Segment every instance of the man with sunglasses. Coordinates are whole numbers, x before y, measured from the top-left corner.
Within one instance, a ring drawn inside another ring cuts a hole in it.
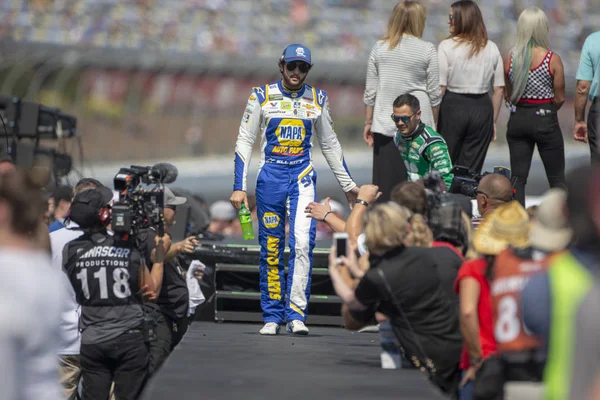
[[[487,215],[501,205],[509,202],[513,200],[513,188],[511,182],[505,175],[493,173],[483,176],[478,186],[476,199],[478,210],[480,217],[472,219],[472,224],[474,228],[477,228],[484,218]]]
[[[446,143],[442,136],[423,123],[420,118],[421,114],[419,101],[414,95],[404,94],[396,98],[393,104],[393,113],[391,117],[398,129],[395,139],[396,144],[407,169],[408,180],[417,181],[423,178],[431,171],[435,170],[439,172],[447,187],[450,188],[453,179],[452,166]]]
[[[304,81],[312,66],[310,49],[297,43],[287,46],[279,60],[279,69],[283,79],[274,83],[253,88],[241,122],[235,152],[235,178],[231,202],[238,210],[243,202],[248,207],[246,179],[253,145],[257,135],[261,134],[261,158],[256,188],[261,253],[260,272],[261,304],[265,325],[259,333],[267,335],[277,335],[280,325],[287,321],[287,330],[295,334],[309,334],[305,324],[310,291],[312,264],[312,254],[315,243],[316,223],[313,218],[306,218],[304,211],[308,204],[317,200],[315,187],[317,174],[312,164],[312,140],[315,135],[321,146],[322,152],[350,203],[355,200],[358,190],[346,167],[341,146],[334,130],[326,91],[307,85]],[[287,285],[284,276],[284,262],[286,210],[289,214],[290,228],[290,258]]]

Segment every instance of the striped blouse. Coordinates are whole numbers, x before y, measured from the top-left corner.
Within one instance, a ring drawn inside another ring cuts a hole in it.
[[[421,118],[424,123],[435,129],[432,107],[438,106],[441,100],[438,59],[435,46],[431,43],[410,35],[404,35],[399,44],[393,49],[388,50],[388,42],[377,41],[372,50],[368,61],[364,101],[365,105],[374,107],[374,115],[371,131],[388,136],[393,136],[397,130],[390,116],[393,112],[393,102],[401,94],[410,93],[419,99],[422,113]]]

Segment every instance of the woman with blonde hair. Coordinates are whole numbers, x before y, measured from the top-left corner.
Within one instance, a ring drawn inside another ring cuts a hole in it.
[[[421,215],[412,213],[405,208],[389,202],[370,207],[363,218],[370,268],[365,272],[360,272],[353,257],[342,257],[342,265],[337,264],[335,247],[331,251],[329,269],[334,289],[344,303],[342,313],[346,329],[357,330],[371,322],[377,310],[389,318],[391,329],[403,351],[404,359],[416,367],[427,372],[431,381],[446,394],[455,395],[459,377],[458,364],[462,343],[458,322],[458,310],[449,301],[441,286],[441,280],[437,272],[441,261],[436,258],[431,248],[417,247],[413,244],[430,245],[432,241],[432,234]],[[343,270],[347,268],[361,280],[355,288],[343,279]]]
[[[435,129],[437,120],[438,108],[441,98],[439,83],[439,71],[437,53],[434,45],[422,39],[426,17],[426,8],[417,1],[405,0],[396,5],[389,20],[387,32],[373,47],[368,60],[364,101],[366,108],[364,131],[364,138],[367,144],[373,148],[373,184],[378,185],[382,193],[380,202],[388,201],[393,187],[406,179],[406,169],[393,140],[397,129],[390,117],[393,111],[393,102],[400,95],[409,93],[417,97],[421,105],[421,118],[425,124]]]
[[[490,144],[496,134],[496,122],[501,108],[504,83],[503,63],[501,55],[496,44],[488,39],[486,27],[480,9],[473,0],[461,0],[452,4],[448,20],[450,37],[442,41],[438,48],[440,68],[440,81],[443,98],[441,103],[438,130],[446,141],[453,165],[465,166],[480,174]],[[494,92],[491,100],[488,93],[493,86]]]
[[[388,251],[399,246],[431,247],[433,240],[433,236],[422,215],[411,213],[407,208],[392,202],[379,205],[371,210],[364,214],[363,219],[364,232],[366,237],[366,245],[370,253],[375,254],[383,254]]]
[[[550,50],[548,18],[541,9],[534,7],[523,10],[519,18],[517,28],[517,43],[505,60],[506,86],[505,96],[510,108],[510,116],[507,128],[507,139],[509,147],[512,174],[516,177],[516,199],[525,207],[525,188],[536,143],[543,163],[550,186],[565,188],[565,161],[564,142],[558,119],[557,112],[565,101],[565,80],[562,60],[559,55]]]

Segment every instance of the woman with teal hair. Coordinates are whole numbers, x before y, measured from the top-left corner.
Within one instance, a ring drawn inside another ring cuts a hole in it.
[[[565,83],[563,64],[559,55],[550,50],[549,41],[549,24],[547,16],[541,9],[535,7],[524,10],[520,15],[517,27],[517,42],[504,61],[506,75],[505,98],[510,109],[510,116],[507,129],[507,139],[509,146],[512,175],[516,177],[515,197],[525,207],[525,188],[536,144],[551,187],[565,187],[565,165],[564,142],[558,119],[557,112],[564,103]]]

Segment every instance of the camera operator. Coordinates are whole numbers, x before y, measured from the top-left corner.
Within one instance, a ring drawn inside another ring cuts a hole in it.
[[[150,348],[151,356],[151,373],[155,372],[173,349],[177,346],[187,331],[189,324],[188,316],[189,298],[189,292],[186,279],[186,271],[182,268],[178,259],[179,255],[192,253],[199,242],[194,236],[168,246],[165,258],[164,272],[161,286],[158,296],[155,300],[156,304],[147,304],[157,324],[156,332],[157,336],[156,341],[151,343]],[[176,212],[176,207],[186,203],[187,198],[175,196],[169,188],[164,187],[164,218],[166,235],[162,240],[166,243],[172,243],[168,231],[175,224]],[[144,234],[145,257],[148,265],[153,265],[155,260],[157,231],[151,227]]]
[[[67,243],[82,235],[83,231],[79,230],[76,224],[66,218],[64,227],[50,233],[50,238],[52,253],[52,266],[61,273],[66,296],[63,306],[60,321],[61,338],[59,352],[59,369],[60,379],[66,399],[72,400],[76,398],[79,382],[81,378],[80,347],[81,338],[78,325],[79,325],[80,308],[73,288],[66,275],[62,273],[63,261],[63,249]],[[104,187],[100,182],[92,178],[82,178],[75,186],[73,190],[75,195],[84,191]]]
[[[437,201],[433,201],[430,207],[426,189],[421,183],[405,181],[396,186],[393,190],[391,197],[392,201],[406,207],[414,213],[425,216],[427,224],[432,232],[434,240],[431,245],[433,254],[438,262],[438,272],[443,289],[452,303],[457,303],[458,299],[454,291],[454,282],[465,255],[468,250],[469,234],[469,222],[466,215],[461,211],[461,207],[446,193],[439,193]]]
[[[492,211],[499,206],[512,201],[513,197],[513,189],[510,181],[505,175],[493,173],[484,176],[479,183],[476,195],[477,206],[480,217],[472,220],[473,227],[477,228],[482,220]]]
[[[141,287],[151,297],[156,295],[157,287],[134,240],[125,241],[122,237],[109,235],[105,226],[110,222],[108,206],[113,196],[111,189],[102,187],[84,191],[75,196],[70,209],[70,219],[78,225],[84,234],[65,245],[63,253],[63,265],[75,292],[78,303],[82,306],[80,324],[82,332],[80,353],[83,373],[83,398],[87,400],[107,400],[113,380],[115,397],[120,400],[137,399],[147,378],[149,355],[147,344],[148,338],[142,305]],[[164,250],[159,240],[153,268],[161,273]]]

